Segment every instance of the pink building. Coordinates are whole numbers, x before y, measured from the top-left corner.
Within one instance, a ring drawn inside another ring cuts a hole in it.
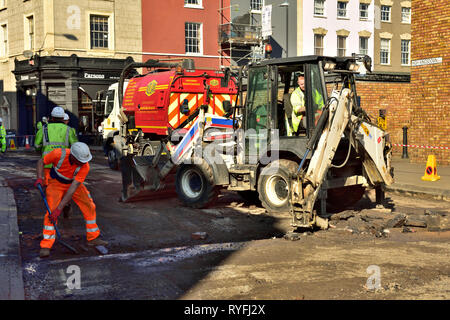
[[[143,62],[149,59],[172,60],[177,60],[189,58],[194,59],[196,68],[204,68],[219,69],[221,64],[219,51],[218,36],[218,31],[222,16],[220,9],[224,1],[190,0],[168,0],[162,1],[150,0],[142,1],[142,20]]]

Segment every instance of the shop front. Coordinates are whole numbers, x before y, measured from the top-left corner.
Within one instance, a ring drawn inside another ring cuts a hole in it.
[[[19,135],[34,135],[36,131],[36,126],[43,116],[49,117],[54,106],[62,106],[70,116],[69,125],[77,130],[80,139],[91,143],[96,134],[99,123],[103,120],[101,115],[95,112],[95,107],[97,92],[107,90],[110,84],[117,82],[124,67],[134,60],[130,57],[123,59],[91,58],[79,57],[74,54],[69,57],[57,56],[48,56],[42,57],[35,55],[30,59],[19,61],[15,59],[15,68],[13,72],[16,78],[18,120],[19,118]]]

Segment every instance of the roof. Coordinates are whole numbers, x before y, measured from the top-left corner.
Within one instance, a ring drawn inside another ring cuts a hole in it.
[[[271,59],[267,59],[252,63],[250,64],[253,66],[281,65],[293,65],[309,63],[317,63],[318,61],[322,61],[326,60],[331,61],[338,63],[350,61],[354,61],[357,59],[353,57],[333,57],[327,56],[309,55],[307,56],[300,56],[284,58]]]

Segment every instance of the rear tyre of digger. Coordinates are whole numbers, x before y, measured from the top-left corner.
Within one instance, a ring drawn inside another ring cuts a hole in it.
[[[110,148],[112,149],[109,149],[107,154],[108,158],[108,163],[109,167],[113,170],[119,170],[119,162],[118,155],[115,149],[114,148]]]
[[[289,196],[290,192],[289,177],[296,172],[298,165],[296,162],[290,160],[282,159],[271,163],[261,171],[258,181],[258,190],[259,198],[263,207],[270,213],[279,212],[285,212],[289,211]]]
[[[205,160],[201,159],[193,164],[184,164],[179,167],[176,174],[176,179],[175,183],[176,191],[180,200],[182,201],[184,205],[194,208],[204,208],[211,204],[218,196],[218,187],[214,185],[214,180],[212,170]]]

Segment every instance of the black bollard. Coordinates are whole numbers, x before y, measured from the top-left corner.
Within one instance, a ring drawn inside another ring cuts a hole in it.
[[[407,132],[408,128],[409,127],[405,126],[401,129],[403,129],[403,149],[402,158],[409,158],[408,153],[408,149],[407,144],[408,146],[407,139]]]

